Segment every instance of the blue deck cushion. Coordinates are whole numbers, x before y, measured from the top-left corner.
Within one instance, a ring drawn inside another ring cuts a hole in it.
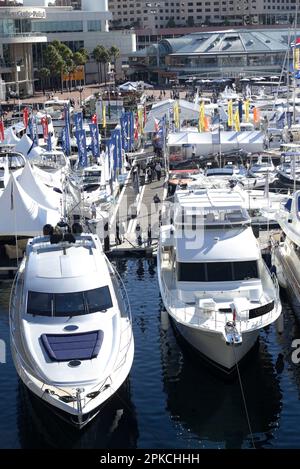
[[[87,360],[95,358],[98,356],[103,340],[103,331],[100,330],[96,331],[92,331],[84,333],[70,334],[42,334],[41,339],[43,345],[49,357],[53,361]]]

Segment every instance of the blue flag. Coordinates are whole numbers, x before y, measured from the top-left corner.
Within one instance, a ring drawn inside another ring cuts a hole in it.
[[[47,142],[47,151],[51,152],[52,150],[52,137],[51,133],[48,133]]]
[[[89,125],[91,137],[91,150],[94,157],[97,158],[100,156],[99,136],[98,124],[91,124],[93,123],[89,124]]]
[[[80,130],[75,132],[76,140],[77,140],[78,152],[78,157],[79,165],[82,167],[86,167],[88,163],[87,158],[87,153],[86,138],[86,134],[85,130]]]
[[[69,127],[67,126],[65,126],[62,131],[62,147],[65,154],[65,155],[70,156],[71,152],[70,140],[70,136]]]
[[[75,130],[78,131],[83,130],[83,116],[82,112],[79,112],[75,114],[74,117]]]

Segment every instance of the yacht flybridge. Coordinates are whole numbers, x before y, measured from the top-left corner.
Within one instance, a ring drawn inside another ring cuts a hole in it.
[[[260,329],[274,322],[281,314],[278,284],[275,277],[271,275],[261,256],[259,246],[251,228],[249,215],[244,207],[244,202],[239,192],[228,190],[203,189],[196,191],[180,190],[176,192],[174,206],[170,218],[170,224],[161,227],[158,255],[158,274],[160,288],[164,304],[175,326],[184,339],[220,370],[230,373],[256,342]]]
[[[102,404],[114,394],[126,379],[130,371],[134,353],[134,345],[129,302],[123,285],[103,251],[98,237],[90,234],[82,234],[80,225],[74,224],[72,233],[64,228],[54,232],[50,225],[44,226],[45,235],[31,239],[27,245],[26,254],[19,269],[12,289],[10,309],[10,325],[12,354],[16,369],[24,384],[63,418],[80,428],[87,424],[100,410]]]

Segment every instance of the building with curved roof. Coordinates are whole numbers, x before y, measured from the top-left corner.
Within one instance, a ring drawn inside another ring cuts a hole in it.
[[[130,55],[130,72],[140,79],[147,79],[151,81],[165,82],[166,79],[171,78],[185,79],[189,76],[202,77],[231,77],[236,78],[247,75],[252,76],[258,75],[280,73],[285,59],[289,41],[289,32],[288,28],[276,29],[232,29],[217,31],[196,32],[182,37],[162,40],[156,45],[139,51],[139,56]],[[290,43],[294,39],[293,32],[290,36]]]

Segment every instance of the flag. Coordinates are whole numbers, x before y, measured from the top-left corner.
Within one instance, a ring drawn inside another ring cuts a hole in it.
[[[23,111],[23,123],[26,130],[28,126],[29,115],[29,111],[27,107],[25,107]]]
[[[240,130],[240,124],[239,109],[237,108],[234,114],[234,119],[233,117],[235,129],[236,132],[240,132],[241,128]]]
[[[1,117],[0,124],[0,141],[3,142],[4,142],[5,137],[4,130],[4,123],[2,118]]]
[[[47,142],[47,151],[51,152],[52,150],[52,138],[51,133],[48,133]]]
[[[279,129],[283,129],[284,127],[285,114],[286,113],[282,112],[278,119],[276,121],[276,128]]]
[[[156,119],[155,117],[154,122],[154,129],[156,133],[159,131],[159,123],[160,123],[159,119]]]
[[[253,119],[255,124],[261,123],[260,122],[260,112],[259,108],[255,107],[253,110]]]
[[[249,122],[249,118],[250,104],[249,99],[246,99],[244,102],[244,106],[245,118],[245,122]]]
[[[102,105],[102,127],[105,128],[106,128],[106,107],[104,103]]]
[[[293,59],[294,71],[299,71],[300,69],[300,51],[299,44],[297,44],[294,46],[293,53]]]
[[[180,123],[179,104],[176,100],[173,106],[174,119],[175,125],[175,127],[178,131],[180,128]]]
[[[92,116],[91,120],[92,124],[98,124],[97,114],[96,113]]]
[[[198,129],[200,133],[201,132],[204,131],[205,127],[205,108],[203,100],[200,104],[199,115]]]
[[[210,117],[208,116],[204,116],[204,129],[207,133],[210,129]]]
[[[65,155],[70,156],[71,152],[70,137],[70,133],[69,128],[67,125],[63,128],[62,133],[62,148],[65,154]]]
[[[243,102],[240,100],[239,99],[238,105],[239,119],[241,123],[243,116]]]
[[[79,131],[83,129],[83,116],[82,112],[79,112],[75,114],[74,117],[75,131]]]
[[[70,125],[70,109],[68,104],[64,104],[64,114],[65,126],[68,122],[68,125]]]
[[[229,127],[233,127],[233,105],[232,100],[229,100],[228,103],[228,125]]]
[[[143,108],[139,108],[138,111],[138,122],[139,126],[140,134],[142,134],[144,130],[144,119],[143,114],[144,116],[144,112]]]
[[[98,158],[100,155],[99,135],[98,125],[95,123],[94,123],[89,124],[89,125],[91,137],[91,147],[92,153],[95,158]]]
[[[138,113],[136,113],[135,119],[134,136],[134,140],[137,141],[139,137],[139,122]]]
[[[84,167],[88,166],[87,165],[87,156],[86,137],[86,131],[84,130],[79,130],[75,132],[75,133],[78,149],[78,158],[79,166]]]
[[[48,136],[48,121],[47,116],[43,116],[41,119],[41,123],[43,130],[43,134],[44,142],[47,142]]]

